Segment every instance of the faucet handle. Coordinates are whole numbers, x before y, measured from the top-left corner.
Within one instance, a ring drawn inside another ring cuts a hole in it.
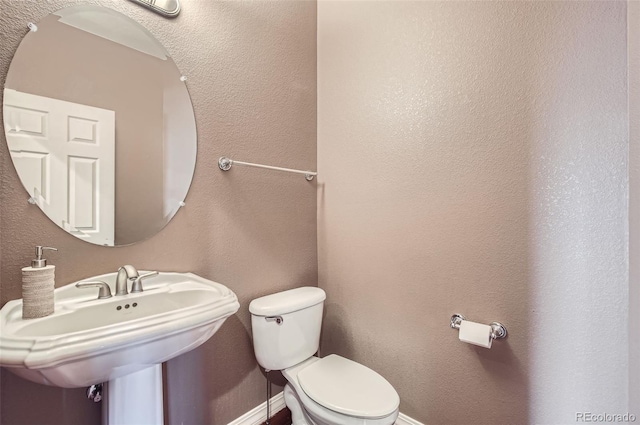
[[[143,292],[142,283],[142,279],[149,277],[158,275],[160,273],[157,271],[153,271],[141,275],[136,278],[133,282],[132,284],[131,293]]]
[[[106,282],[102,281],[86,281],[84,282],[78,282],[75,286],[80,289],[85,288],[97,287],[100,289],[99,292],[98,299],[104,299],[109,298],[112,296],[110,288]]]

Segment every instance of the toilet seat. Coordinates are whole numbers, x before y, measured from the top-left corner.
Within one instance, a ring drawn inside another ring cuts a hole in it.
[[[379,374],[365,366],[340,356],[332,354],[313,363],[298,372],[297,377],[300,387],[309,398],[326,408],[345,415],[362,418],[380,418],[388,416],[399,408],[399,396],[391,384]]]
[[[292,367],[282,370],[282,373],[289,383],[285,386],[293,390],[294,397],[301,406],[309,424],[316,425],[324,425],[328,424],[337,425],[389,425],[394,424],[400,410],[397,408],[387,416],[379,418],[363,418],[346,415],[330,409],[311,399],[304,391],[301,387],[298,378],[298,374],[308,367],[321,360],[319,357],[310,357],[310,358]],[[297,409],[287,401],[287,406],[293,411]],[[285,387],[285,400],[287,400],[287,391]]]

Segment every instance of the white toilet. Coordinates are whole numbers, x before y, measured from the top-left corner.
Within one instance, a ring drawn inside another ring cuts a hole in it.
[[[392,425],[399,413],[399,396],[391,384],[379,374],[363,365],[334,354],[321,358],[315,357],[319,344],[323,307],[326,296],[322,289],[315,287],[302,287],[254,299],[250,304],[249,309],[252,316],[252,327],[254,350],[258,363],[267,370],[281,370],[288,382],[284,390],[285,403],[292,413],[293,425]]]

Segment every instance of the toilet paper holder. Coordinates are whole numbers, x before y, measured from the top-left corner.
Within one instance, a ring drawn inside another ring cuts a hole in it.
[[[507,338],[507,330],[504,325],[498,322],[492,322],[488,325],[491,327],[491,337],[493,340]],[[460,325],[463,320],[467,320],[464,315],[459,314],[455,314],[451,316],[450,327],[458,330],[460,329]]]

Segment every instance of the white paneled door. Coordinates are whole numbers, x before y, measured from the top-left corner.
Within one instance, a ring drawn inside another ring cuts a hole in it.
[[[19,92],[11,89],[4,89],[4,123],[8,146],[14,163],[22,182],[32,197],[49,218],[74,235],[97,244],[114,246],[115,210],[115,111]]]

